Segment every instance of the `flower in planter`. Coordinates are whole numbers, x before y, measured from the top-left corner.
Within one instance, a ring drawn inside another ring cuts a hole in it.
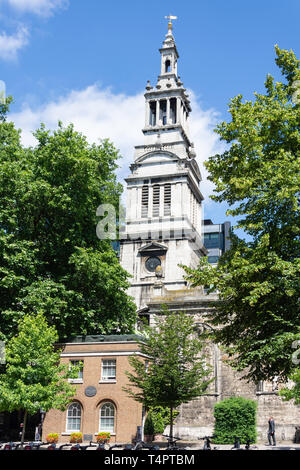
[[[96,437],[96,441],[99,443],[104,442],[106,442],[110,440],[111,434],[108,432],[99,432]]]
[[[82,441],[82,434],[81,432],[77,432],[75,433],[71,433],[70,436],[70,442],[73,443],[81,443]]]
[[[56,443],[58,442],[59,434],[57,433],[49,433],[46,437],[47,444],[48,443]]]

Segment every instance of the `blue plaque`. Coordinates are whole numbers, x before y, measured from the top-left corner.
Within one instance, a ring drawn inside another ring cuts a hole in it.
[[[96,395],[97,391],[95,387],[93,386],[89,386],[85,388],[85,395],[88,397],[92,397]]]

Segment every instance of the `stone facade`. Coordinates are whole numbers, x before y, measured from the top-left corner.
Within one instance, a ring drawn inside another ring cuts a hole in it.
[[[186,404],[182,404],[179,409],[180,413],[176,418],[175,433],[182,438],[190,440],[195,440],[199,437],[213,434],[214,426],[214,419],[213,410],[216,403],[224,399],[235,396],[255,400],[257,404],[257,431],[259,443],[267,443],[268,418],[273,415],[276,425],[276,434],[278,442],[283,441],[293,441],[295,434],[295,428],[300,422],[300,406],[290,402],[286,402],[279,396],[278,391],[281,385],[274,382],[266,382],[257,384],[249,382],[242,378],[244,374],[233,370],[228,363],[228,357],[217,344],[207,343],[205,350],[207,361],[211,368],[213,381],[204,395]],[[218,299],[217,295],[205,295],[201,289],[186,289],[177,291],[169,291],[163,290],[161,297],[153,297],[148,306],[148,313],[153,325],[155,321],[155,316],[159,314],[162,303],[171,311],[183,311],[194,317],[195,323],[201,328],[210,327],[206,323],[206,315],[213,312],[213,305]]]

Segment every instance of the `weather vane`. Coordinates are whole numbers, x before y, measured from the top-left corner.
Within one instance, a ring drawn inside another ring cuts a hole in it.
[[[177,18],[177,16],[168,15],[170,16],[165,16],[165,18],[169,20],[168,25],[168,29],[171,30],[172,30],[172,20],[176,20]]]

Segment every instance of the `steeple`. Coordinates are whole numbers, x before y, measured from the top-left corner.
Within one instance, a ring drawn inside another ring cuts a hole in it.
[[[172,26],[171,18],[177,18],[175,17],[169,16],[170,19],[168,25],[168,31],[166,35],[166,39],[164,40],[162,48],[160,49],[161,57],[161,74],[160,78],[173,78],[177,81],[177,61],[179,57],[174,38],[172,31],[173,27]]]
[[[131,173],[126,179],[127,189],[126,221],[121,245],[120,260],[123,267],[132,274],[133,278],[130,292],[135,299],[138,308],[142,307],[164,287],[170,290],[185,287],[185,281],[180,263],[196,267],[201,256],[206,253],[202,238],[202,195],[199,187],[201,176],[196,160],[195,150],[189,136],[188,122],[191,109],[189,98],[177,72],[177,65],[179,57],[173,33],[171,20],[176,18],[170,16],[167,33],[160,49],[161,65],[156,85],[152,86],[147,82],[145,97],[145,124],[143,128],[144,142],[140,145],[135,146],[134,161],[130,167]]]
[[[161,69],[158,77],[156,87],[150,86],[150,81],[147,81],[145,97],[145,125],[143,132],[146,137],[145,143],[154,143],[150,136],[154,133],[158,133],[165,132],[172,129],[177,132],[176,140],[180,139],[184,141],[188,151],[191,144],[189,137],[189,129],[188,122],[191,109],[190,101],[182,82],[177,73],[177,64],[179,56],[172,30],[172,26],[171,19],[177,18],[170,15],[169,18],[168,31],[163,42],[162,46],[159,50],[161,57]],[[170,137],[174,140],[174,135],[170,135]]]

